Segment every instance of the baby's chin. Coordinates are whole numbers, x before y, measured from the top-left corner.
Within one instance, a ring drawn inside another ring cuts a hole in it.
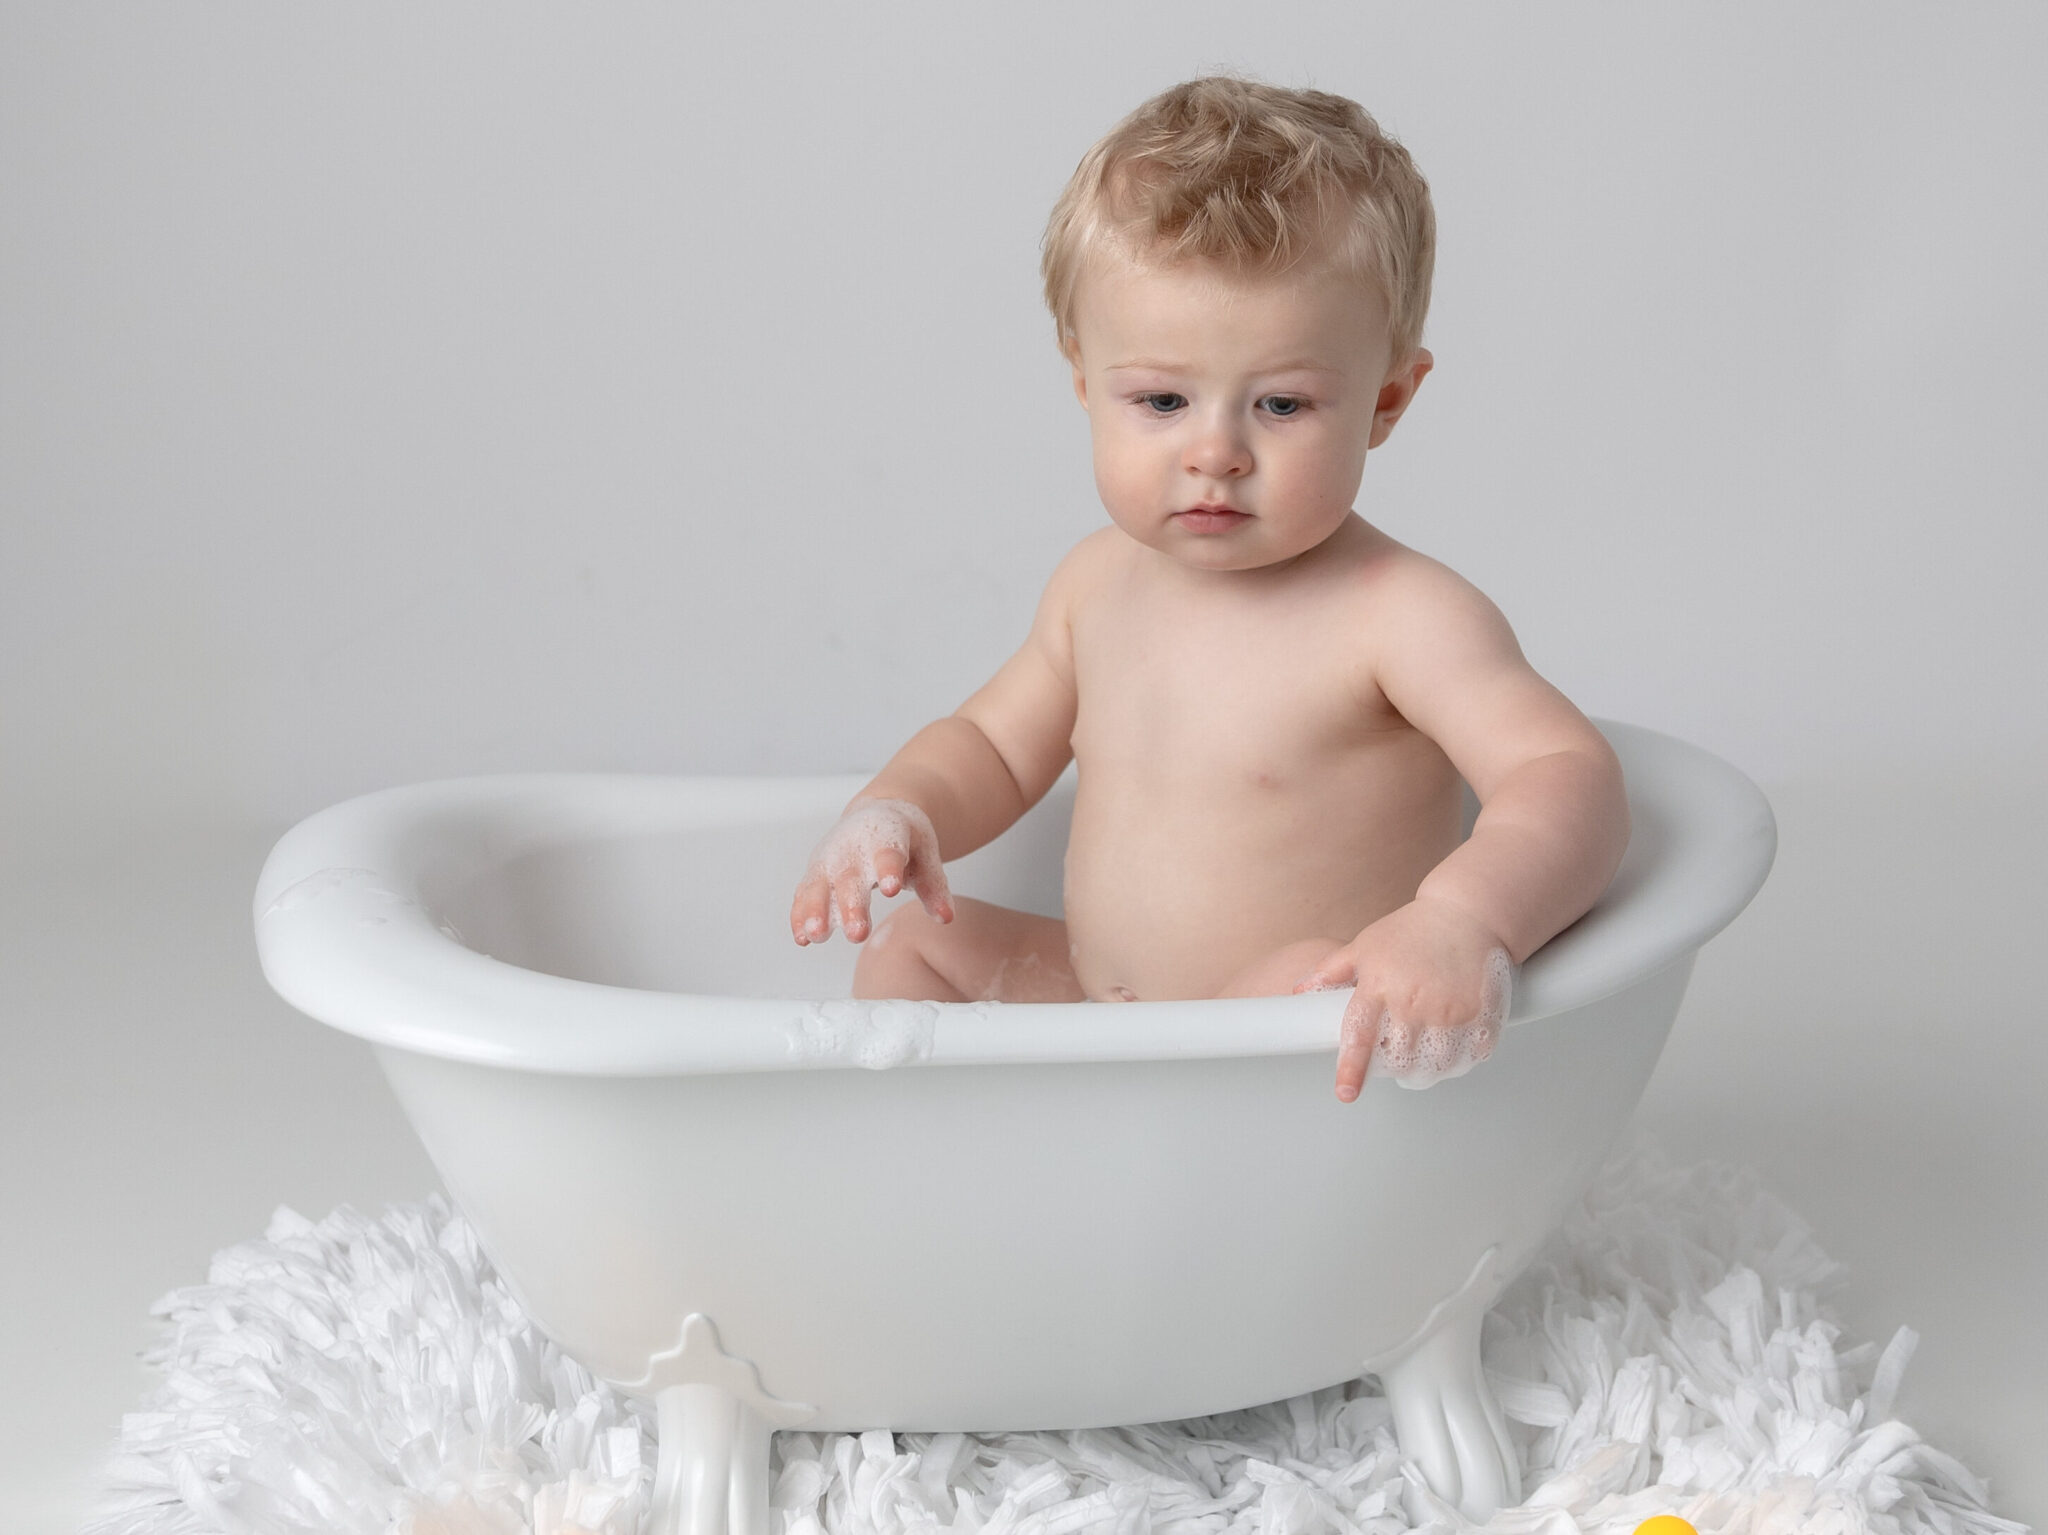
[[[1248,572],[1286,566],[1331,542],[1343,527],[1342,519],[1326,530],[1281,527],[1255,514],[1235,527],[1219,531],[1197,531],[1183,526],[1171,516],[1155,512],[1121,515],[1111,512],[1111,522],[1135,542],[1188,569],[1224,573]]]
[[[1288,566],[1320,545],[1278,546],[1255,536],[1239,537],[1256,533],[1255,525],[1249,525],[1227,535],[1169,536],[1151,541],[1152,548],[1188,568],[1223,573],[1246,572]]]

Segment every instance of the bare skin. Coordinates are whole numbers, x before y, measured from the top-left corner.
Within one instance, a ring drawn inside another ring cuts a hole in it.
[[[797,942],[870,938],[870,890],[917,889],[868,942],[856,970],[855,995],[943,1000],[1160,1000],[1351,986],[1336,1074],[1339,1099],[1355,1099],[1372,1060],[1485,1059],[1499,1033],[1503,955],[1517,963],[1589,908],[1617,867],[1628,833],[1620,770],[1602,736],[1527,663],[1499,611],[1456,574],[1374,528],[1352,510],[1367,453],[1385,442],[1432,365],[1428,352],[1393,358],[1382,300],[1354,279],[1320,268],[1249,282],[1198,264],[1164,269],[1099,257],[1083,280],[1071,353],[1076,394],[1090,414],[1097,483],[1113,525],[1081,541],[1053,573],[1024,646],[953,715],[921,730],[854,800],[797,888],[790,923]],[[950,896],[942,865],[993,839],[1046,792],[1071,759],[1079,768],[1061,921]],[[1471,838],[1458,842],[1461,776],[1483,806]]]

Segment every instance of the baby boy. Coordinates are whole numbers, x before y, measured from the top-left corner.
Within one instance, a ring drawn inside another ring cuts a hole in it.
[[[1372,1062],[1401,1077],[1451,1075],[1490,1055],[1506,1012],[1512,967],[1591,907],[1617,867],[1629,833],[1620,768],[1602,735],[1530,667],[1497,608],[1451,570],[1373,527],[1353,510],[1368,453],[1386,442],[1433,364],[1420,342],[1434,259],[1429,192],[1406,154],[1350,99],[1212,77],[1176,86],[1140,107],[1084,157],[1051,216],[1042,258],[1046,295],[1092,436],[1095,479],[1110,522],[1070,550],[1050,578],[1023,646],[953,714],[919,731],[858,795],[816,852],[790,909],[795,941],[862,940],[856,995],[933,1000],[1158,1000],[1354,987],[1340,1036],[1336,1096],[1354,1100]],[[1044,795],[1072,760],[1078,784],[1064,875],[1064,921],[953,896],[942,865],[992,840]],[[871,933],[870,890],[916,893]],[[1461,842],[1461,777],[1482,805],[1473,833]]]

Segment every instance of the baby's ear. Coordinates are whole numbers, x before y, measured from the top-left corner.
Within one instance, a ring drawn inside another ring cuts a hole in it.
[[[1376,448],[1383,444],[1413,399],[1423,379],[1433,369],[1433,355],[1425,349],[1417,348],[1408,361],[1396,369],[1381,386],[1377,399],[1368,448]]]
[[[1079,402],[1085,410],[1088,404],[1086,381],[1077,338],[1070,333],[1061,343],[1061,351],[1072,369],[1074,391]]]

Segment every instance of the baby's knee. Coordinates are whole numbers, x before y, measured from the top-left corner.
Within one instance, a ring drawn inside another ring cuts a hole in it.
[[[1295,985],[1313,972],[1339,945],[1327,939],[1309,939],[1290,943],[1262,957],[1239,972],[1219,994],[1228,997],[1272,996],[1290,994]]]
[[[857,953],[854,980],[855,996],[903,996],[905,980],[923,976],[929,967],[924,954],[934,936],[944,930],[914,900],[901,905],[878,920]]]
[[[864,947],[867,952],[880,953],[895,948],[921,949],[926,940],[943,929],[917,901],[906,900],[884,916],[876,923]]]

